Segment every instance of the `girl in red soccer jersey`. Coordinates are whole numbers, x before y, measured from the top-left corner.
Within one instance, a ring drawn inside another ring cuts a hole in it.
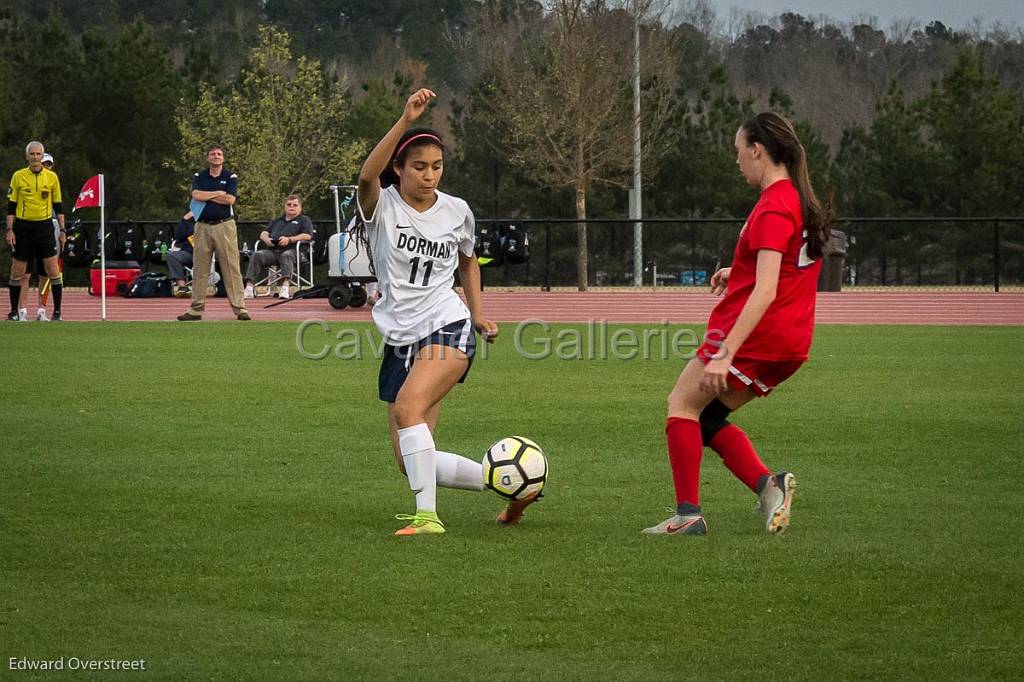
[[[759,189],[761,195],[740,233],[731,266],[718,270],[711,279],[712,292],[725,295],[711,313],[704,343],[684,369],[668,397],[667,442],[677,504],[676,514],[643,533],[706,535],[707,525],[699,505],[699,477],[703,446],[711,447],[735,476],[758,495],[767,533],[780,533],[788,527],[795,477],[789,472],[773,473],[763,464],[743,430],[727,421],[727,415],[756,397],[764,396],[795,372],[807,358],[813,332],[816,290],[822,252],[832,223],[831,211],[820,204],[810,183],[805,152],[790,121],[774,113],[762,113],[740,126],[735,138],[738,168],[748,184]]]

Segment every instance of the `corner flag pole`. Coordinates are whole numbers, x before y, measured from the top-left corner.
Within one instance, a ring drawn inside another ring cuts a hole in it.
[[[105,247],[105,191],[104,176],[101,172],[99,175],[99,195],[100,217],[100,240],[101,262],[101,320],[106,321],[106,270]]]

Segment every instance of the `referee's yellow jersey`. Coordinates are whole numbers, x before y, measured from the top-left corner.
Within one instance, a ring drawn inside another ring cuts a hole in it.
[[[22,220],[31,221],[42,221],[52,219],[53,205],[62,201],[58,176],[52,171],[44,167],[36,174],[27,167],[15,172],[12,177],[8,194],[8,201],[15,205],[15,217]]]

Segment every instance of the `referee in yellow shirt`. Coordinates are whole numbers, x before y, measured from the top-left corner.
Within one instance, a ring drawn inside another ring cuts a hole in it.
[[[34,140],[25,147],[29,167],[16,171],[12,176],[9,189],[5,241],[12,250],[12,262],[9,284],[10,290],[11,312],[6,319],[18,321],[18,304],[22,281],[29,263],[41,258],[47,276],[50,280],[54,306],[53,320],[61,320],[62,282],[57,260],[58,247],[63,248],[66,236],[65,219],[62,208],[60,187],[57,175],[42,165],[44,150],[42,143]],[[54,237],[52,217],[56,213],[60,231],[58,240]]]

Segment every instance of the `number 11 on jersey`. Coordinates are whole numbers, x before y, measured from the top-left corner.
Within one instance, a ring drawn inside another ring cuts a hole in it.
[[[428,259],[423,259],[423,277],[422,286],[426,287],[429,283],[429,279],[433,268],[434,262]],[[409,281],[412,284],[416,284],[416,279],[421,259],[417,256],[410,260],[411,271]]]

